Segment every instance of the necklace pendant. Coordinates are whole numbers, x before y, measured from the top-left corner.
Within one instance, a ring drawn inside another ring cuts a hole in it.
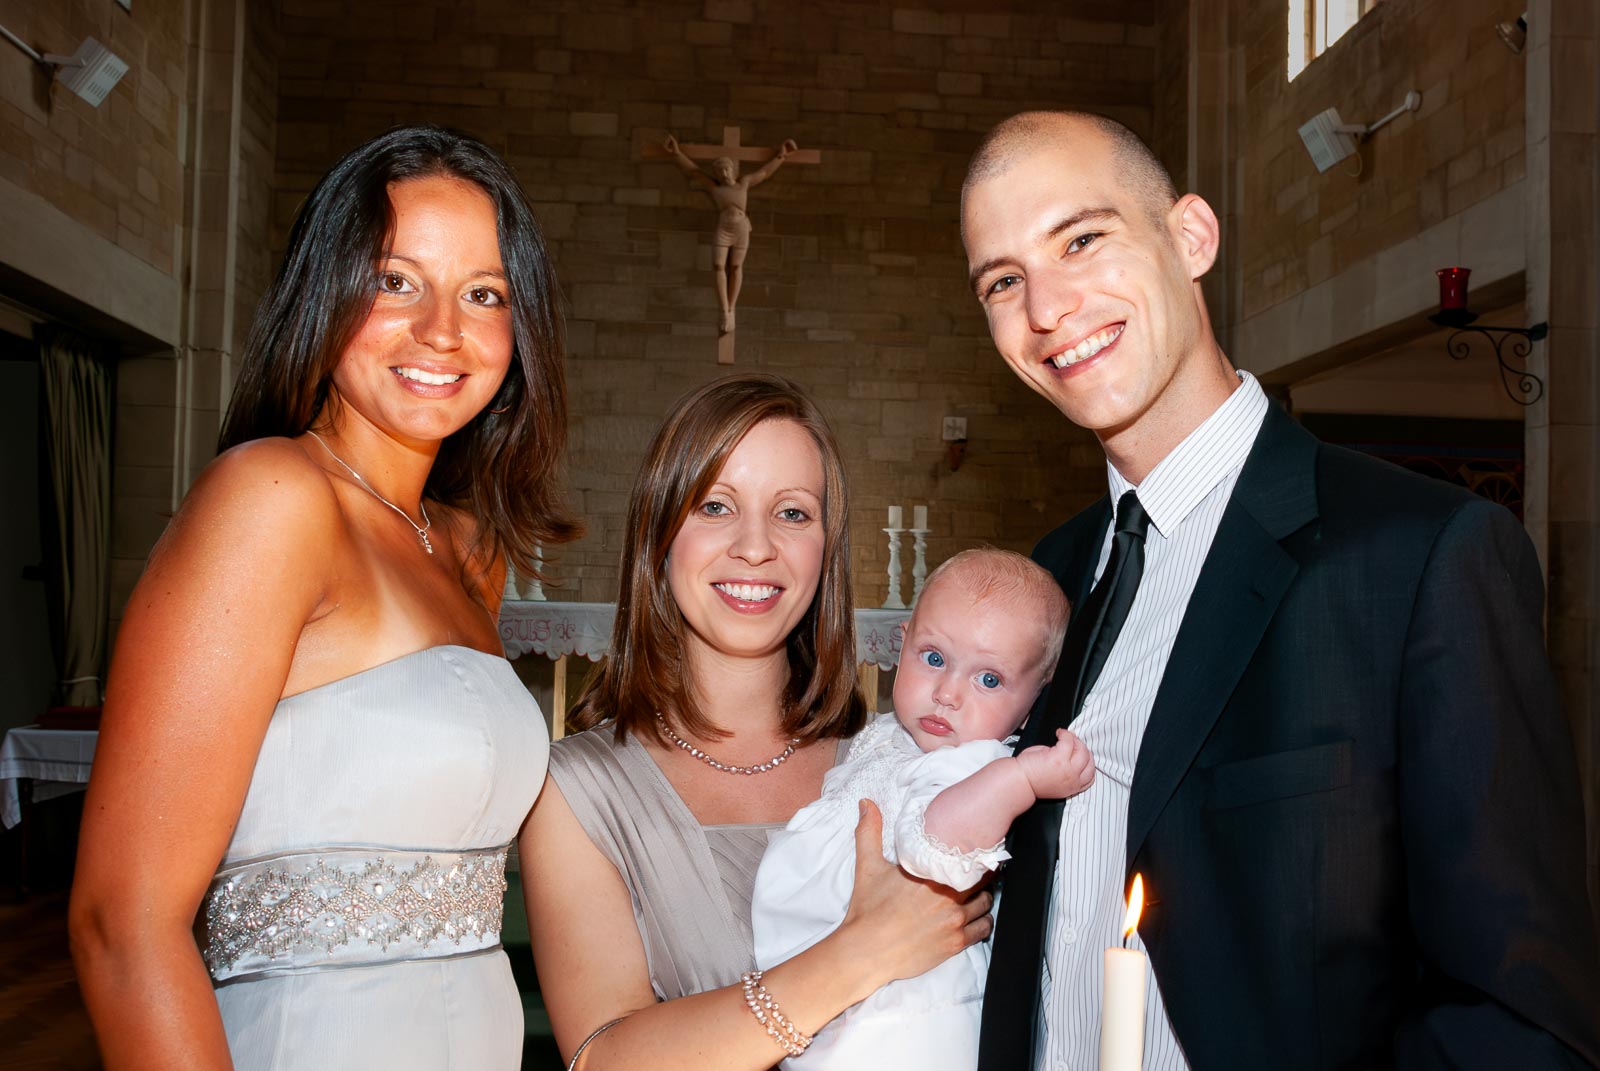
[[[418,532],[419,536],[426,551],[429,555],[433,555],[434,549],[426,533],[424,532]]]

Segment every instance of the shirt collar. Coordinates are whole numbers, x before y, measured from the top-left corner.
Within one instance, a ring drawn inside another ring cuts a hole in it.
[[[1108,460],[1107,469],[1111,501],[1115,504],[1127,490],[1135,490],[1154,527],[1168,539],[1175,529],[1229,474],[1241,468],[1250,451],[1270,403],[1259,383],[1249,372],[1237,370],[1241,385],[1209,416],[1152,469],[1143,482],[1136,486],[1124,478]]]

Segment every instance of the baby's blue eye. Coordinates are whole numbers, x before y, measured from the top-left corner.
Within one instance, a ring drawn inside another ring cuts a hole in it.
[[[943,668],[945,661],[941,653],[936,650],[928,650],[921,653],[920,658],[927,665],[933,668]]]
[[[1001,680],[999,676],[992,672],[983,672],[978,678],[980,685],[986,689],[993,689],[998,688],[1001,684]]]

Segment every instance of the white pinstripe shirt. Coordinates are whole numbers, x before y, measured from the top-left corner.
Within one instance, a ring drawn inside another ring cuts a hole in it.
[[[1093,1071],[1098,1067],[1104,949],[1121,945],[1127,828],[1131,781],[1142,737],[1181,622],[1228,501],[1270,404],[1258,382],[1240,371],[1241,384],[1220,407],[1161,461],[1137,489],[1108,464],[1111,503],[1133,489],[1151,519],[1141,584],[1119,637],[1072,727],[1093,754],[1098,773],[1088,790],[1066,803],[1060,833],[1060,858],[1053,882],[1047,931],[1040,1040],[1034,1067],[1051,1071]],[[1144,1056],[1145,1071],[1186,1071],[1188,1064],[1175,1037],[1152,971],[1148,976]],[[1109,556],[1112,529],[1108,525],[1095,574],[1097,579]],[[1143,947],[1135,933],[1128,947]]]

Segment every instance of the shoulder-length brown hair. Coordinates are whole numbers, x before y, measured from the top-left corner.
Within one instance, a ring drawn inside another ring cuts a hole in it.
[[[845,474],[833,433],[815,404],[793,383],[772,375],[746,374],[720,379],[687,395],[668,414],[649,448],[633,488],[623,548],[616,620],[609,655],[593,674],[569,720],[576,730],[614,721],[619,739],[629,732],[660,734],[656,712],[671,712],[687,731],[703,738],[725,735],[701,713],[693,698],[698,682],[691,681],[685,654],[685,622],[671,593],[664,566],[670,546],[690,513],[712,489],[730,453],[753,427],[766,420],[791,420],[811,435],[818,447],[824,473],[823,522],[825,537],[820,579],[812,603],[787,639],[789,675],[781,700],[785,732],[804,741],[851,735],[865,723],[866,705],[856,690],[854,626]]]
[[[562,333],[555,276],[538,225],[510,166],[482,142],[459,132],[427,124],[396,128],[351,150],[319,182],[298,212],[277,278],[264,296],[251,327],[218,444],[219,452],[254,438],[303,435],[330,402],[333,371],[369,313],[377,291],[377,268],[393,238],[394,220],[389,185],[415,178],[449,176],[477,185],[494,203],[513,326],[514,356],[497,396],[475,418],[444,441],[424,487],[424,497],[464,510],[476,520],[477,543],[468,560],[488,561],[505,554],[521,575],[533,575],[536,541],[547,546],[575,539],[582,529],[562,499],[559,469],[568,431]]]

